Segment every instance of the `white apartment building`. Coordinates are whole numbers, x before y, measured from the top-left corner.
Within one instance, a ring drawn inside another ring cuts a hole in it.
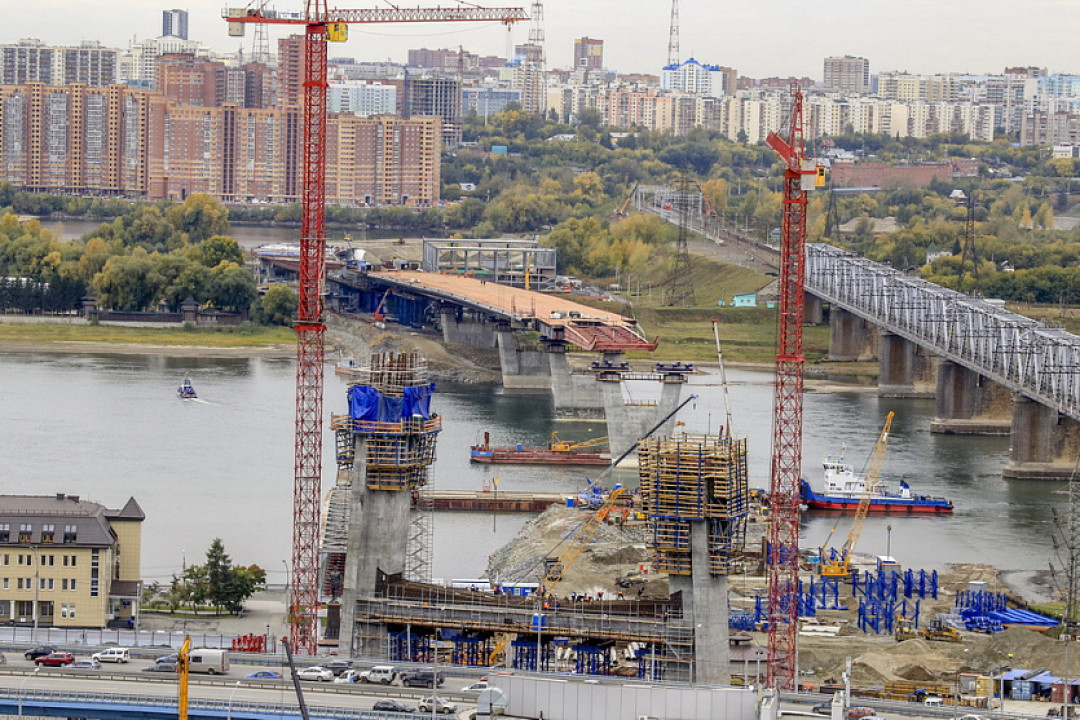
[[[328,85],[327,107],[330,112],[366,117],[378,115],[394,115],[397,110],[397,88],[392,85],[383,85],[379,83],[349,82]]]
[[[724,93],[723,72],[720,66],[700,63],[693,57],[681,63],[667,66],[662,69],[660,90],[671,92],[676,92],[713,97],[722,97]]]

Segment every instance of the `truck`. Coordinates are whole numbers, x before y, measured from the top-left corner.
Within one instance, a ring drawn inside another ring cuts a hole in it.
[[[190,651],[188,662],[188,671],[194,673],[205,673],[210,675],[223,674],[227,673],[229,669],[229,654],[227,650],[214,648],[198,648]]]

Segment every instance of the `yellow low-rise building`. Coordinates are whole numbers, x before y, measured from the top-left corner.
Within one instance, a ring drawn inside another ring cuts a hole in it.
[[[76,496],[59,493],[54,496],[0,496],[0,624],[92,628],[136,625],[141,585],[141,529],[145,514],[133,497],[118,511]]]

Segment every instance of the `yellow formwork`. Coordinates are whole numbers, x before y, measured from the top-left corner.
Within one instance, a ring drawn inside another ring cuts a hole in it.
[[[735,569],[745,541],[745,517],[749,510],[746,456],[746,441],[723,436],[681,434],[676,436],[653,438],[643,441],[639,447],[639,476],[644,508],[651,527],[650,544],[654,553],[653,563],[659,571],[671,574],[688,574],[692,572],[690,539],[692,523],[705,522],[708,526],[709,573],[715,575],[726,575]]]

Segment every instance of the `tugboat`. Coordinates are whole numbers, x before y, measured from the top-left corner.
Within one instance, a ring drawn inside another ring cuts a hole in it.
[[[811,510],[829,510],[855,514],[865,491],[866,478],[855,473],[851,466],[846,464],[842,455],[838,458],[826,457],[823,463],[824,473],[824,486],[821,495],[814,491],[809,482],[804,478],[801,483],[802,502]],[[950,514],[954,511],[952,502],[944,497],[934,497],[913,493],[907,482],[900,480],[898,491],[892,491],[882,483],[877,483],[870,495],[868,513]]]
[[[198,397],[189,377],[185,377],[182,382],[177,391],[177,396],[181,399],[195,399]]]

